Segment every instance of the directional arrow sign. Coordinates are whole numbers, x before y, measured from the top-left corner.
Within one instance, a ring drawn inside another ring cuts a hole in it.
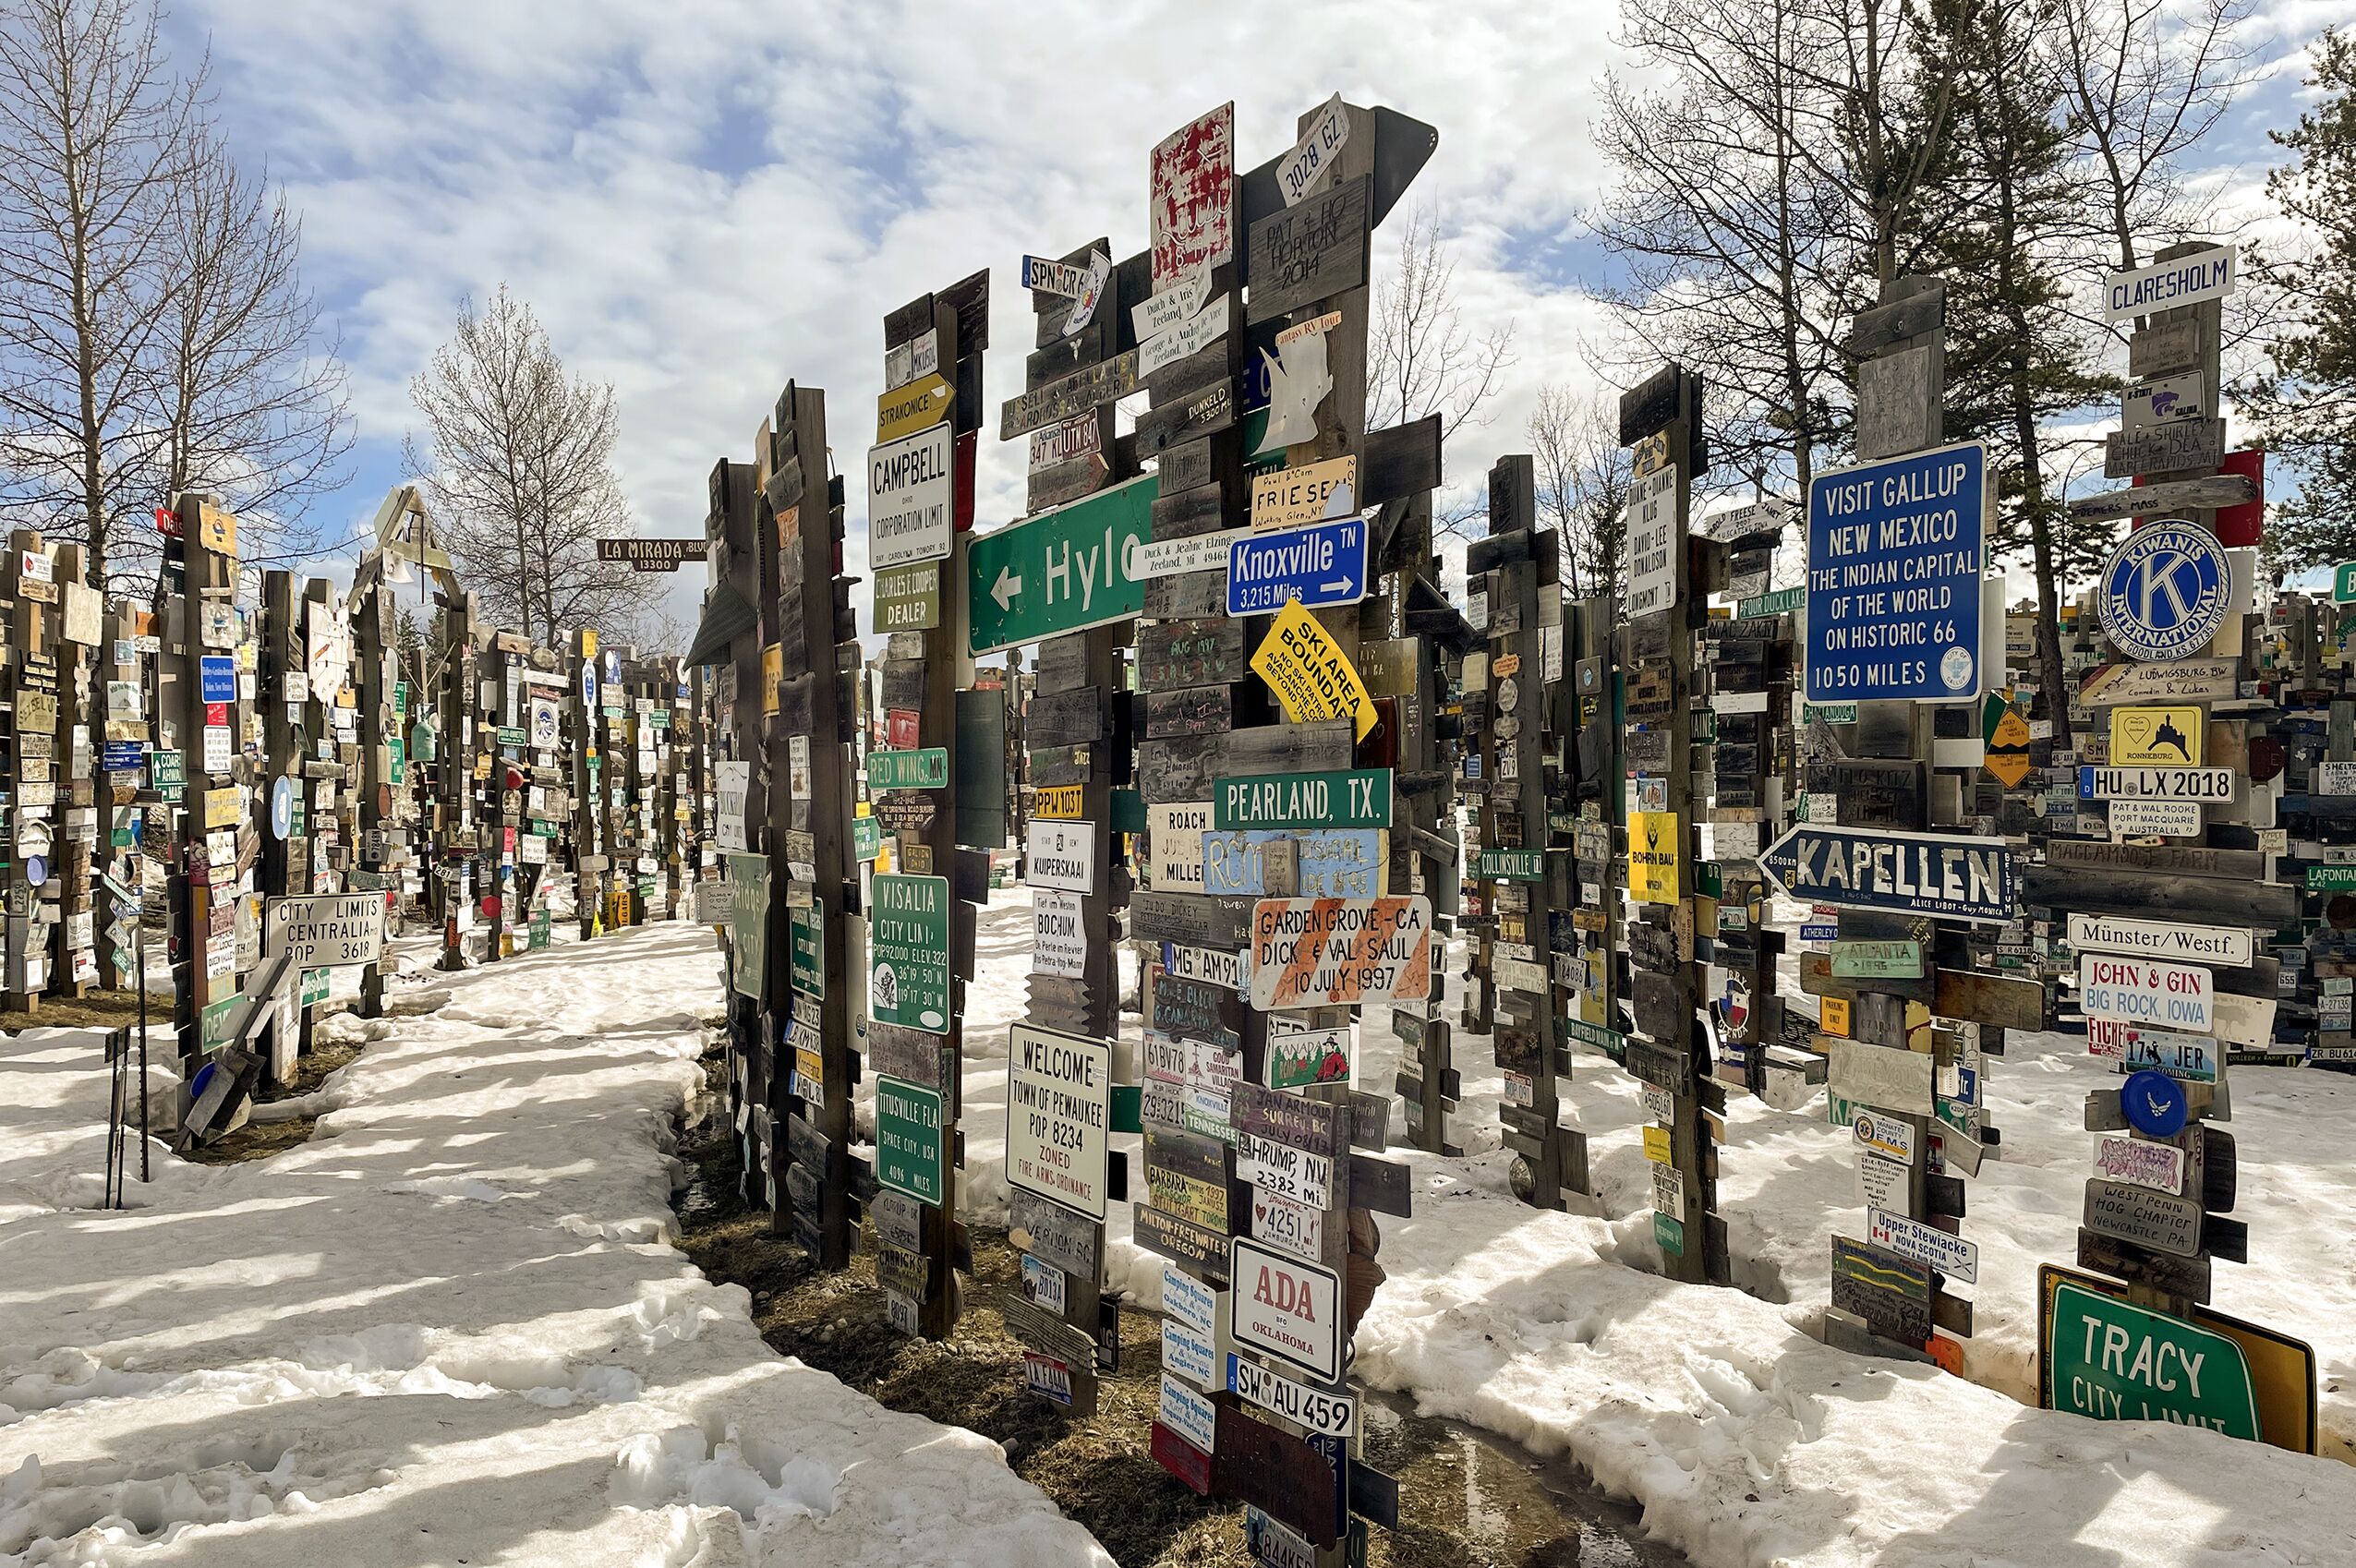
[[[1152,504],[1157,492],[1157,476],[1149,475],[973,539],[967,556],[971,651],[975,655],[1135,617],[1143,606],[1142,578],[1132,574],[1130,554],[1151,537]]]
[[[1363,521],[1352,518],[1237,538],[1229,548],[1227,613],[1232,616],[1272,612],[1296,597],[1308,609],[1356,604],[1366,597],[1368,538]]]
[[[1895,911],[1979,923],[2007,924],[2015,914],[2012,893],[2014,878],[2008,846],[2001,840],[1830,826],[1799,825],[1788,831],[1760,857],[1759,863],[1779,887],[1794,900],[1844,909]]]

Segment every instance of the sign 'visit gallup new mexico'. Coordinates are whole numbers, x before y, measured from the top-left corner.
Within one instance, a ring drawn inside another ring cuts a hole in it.
[[[1980,657],[1986,521],[1988,508],[1984,445],[1965,443],[1818,476],[1812,480],[1808,496],[1806,698],[1815,703],[1889,699],[1955,701],[1978,695],[1984,678]]]

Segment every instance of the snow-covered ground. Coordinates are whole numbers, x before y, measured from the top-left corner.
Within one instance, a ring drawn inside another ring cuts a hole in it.
[[[2345,1152],[2356,1080],[2286,1069],[2233,1069],[2241,1214],[2253,1224],[2251,1265],[2217,1264],[2217,1309],[2308,1339],[2318,1351],[2325,1454],[2314,1459],[2162,1424],[2106,1424],[2036,1409],[2036,1264],[2071,1261],[2092,1139],[2082,1128],[2084,1092],[2117,1080],[2067,1036],[2015,1036],[1989,1076],[2004,1153],[1972,1182],[1963,1234],[1981,1248],[1968,1378],[1831,1351],[1809,1336],[1829,1297],[1829,1236],[1862,1226],[1847,1133],[1826,1125],[1821,1096],[1807,1114],[1780,1114],[1741,1096],[1732,1103],[1719,1191],[1744,1292],[1681,1286],[1659,1278],[1635,1080],[1599,1054],[1582,1053],[1569,1092],[1573,1119],[1589,1132],[1595,1214],[1539,1214],[1510,1198],[1496,1108],[1504,1087],[1484,1039],[1456,1036],[1465,1097],[1451,1133],[1468,1152],[1461,1160],[1392,1150],[1419,1172],[1416,1217],[1382,1220],[1387,1282],[1358,1333],[1358,1376],[1550,1453],[1568,1452],[1609,1487],[1642,1502],[1649,1527],[1705,1564],[2045,1565],[2356,1563],[2356,1161]],[[1019,889],[985,911],[976,945],[981,975],[968,992],[964,1116],[972,1209],[1002,1219],[1005,1024],[1021,1012],[1030,942],[1028,897]],[[1148,1303],[1157,1302],[1161,1260],[1129,1243],[1128,1210],[1114,1206],[1107,1275]],[[1397,1044],[1377,1008],[1363,1035],[1359,1083],[1384,1090],[1396,1070]]]
[[[1105,1562],[1103,1552],[975,1435],[890,1412],[761,1344],[741,1288],[712,1286],[668,1245],[673,1119],[698,1092],[699,1024],[719,1007],[714,947],[702,929],[664,925],[522,958],[458,977],[429,972],[395,983],[391,1019],[328,1024],[370,1043],[307,1108],[323,1113],[310,1142],[257,1164],[198,1168],[162,1152],[127,1212],[99,1211],[107,1078],[91,1031],[33,1030],[0,1045],[0,1564],[318,1566],[321,1564],[881,1565]]]

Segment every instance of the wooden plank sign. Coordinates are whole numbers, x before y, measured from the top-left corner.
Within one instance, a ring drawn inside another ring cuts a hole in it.
[[[1371,179],[1361,175],[1253,223],[1250,234],[1247,275],[1251,288],[1246,317],[1254,324],[1363,286],[1368,277]]]
[[[1250,939],[1252,957],[1251,1004],[1262,1010],[1395,1000],[1419,1000],[1431,995],[1432,915],[1429,900],[1420,896],[1352,899],[1260,899],[1253,907]]]
[[[1232,259],[1235,198],[1234,106],[1231,101],[1189,123],[1155,145],[1149,158],[1151,276],[1154,295],[1178,286],[1199,271],[1216,268]]]

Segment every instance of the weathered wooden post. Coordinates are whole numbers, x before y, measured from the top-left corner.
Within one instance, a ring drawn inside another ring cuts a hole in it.
[[[61,754],[53,766],[52,821],[55,826],[50,868],[59,890],[47,994],[63,998],[79,998],[97,979],[95,872],[100,860],[101,802],[97,800],[94,742],[104,699],[84,671],[94,660],[105,629],[102,591],[86,584],[86,555],[81,546],[62,544],[54,549],[53,582],[59,594],[54,611],[57,620]]]
[[[1722,1140],[1723,1091],[1712,1072],[1710,1038],[1699,1016],[1702,977],[1697,937],[1715,928],[1716,873],[1701,860],[1693,788],[1694,643],[1706,613],[1706,579],[1696,571],[1709,557],[1708,544],[1690,533],[1690,487],[1699,462],[1700,378],[1673,364],[1622,397],[1620,440],[1633,450],[1622,662],[1627,670],[1626,718],[1645,729],[1627,737],[1633,802],[1626,819],[1628,888],[1636,911],[1626,928],[1636,1037],[1625,1048],[1627,1067],[1649,1087],[1645,1150],[1654,1167],[1655,1233],[1667,1275],[1692,1283],[1726,1283],[1725,1231],[1716,1210],[1717,1146]]]
[[[14,608],[8,648],[14,699],[14,770],[10,780],[13,853],[6,894],[7,972],[0,1007],[10,1012],[37,1013],[39,995],[46,990],[50,967],[50,923],[44,918],[42,893],[51,856],[57,852],[54,816],[57,730],[60,714],[54,566],[38,532],[12,529],[4,577]],[[42,875],[31,875],[37,862]]]

